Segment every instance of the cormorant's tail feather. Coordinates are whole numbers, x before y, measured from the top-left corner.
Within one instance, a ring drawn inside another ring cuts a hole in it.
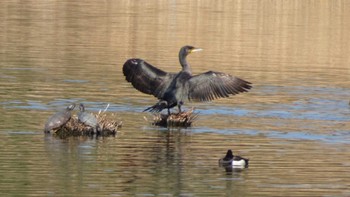
[[[147,111],[154,112],[161,112],[162,110],[167,108],[167,102],[165,101],[159,101],[159,102],[152,106],[147,108],[144,110],[143,111],[143,112]]]

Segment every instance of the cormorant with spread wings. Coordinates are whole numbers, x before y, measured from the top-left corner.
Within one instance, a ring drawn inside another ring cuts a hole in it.
[[[252,87],[250,82],[244,80],[234,76],[220,72],[210,71],[196,75],[192,75],[191,69],[186,60],[187,55],[193,52],[200,51],[201,49],[190,46],[185,46],[180,49],[179,55],[179,59],[182,69],[179,73],[169,73],[161,70],[153,66],[141,59],[130,59],[125,62],[123,66],[123,72],[127,81],[131,83],[137,90],[147,94],[153,95],[159,99],[159,102],[143,111],[159,112],[167,108],[170,115],[170,109],[178,105],[179,113],[181,112],[181,105],[183,105],[185,101],[210,101],[219,98],[228,97],[242,92],[246,92]]]

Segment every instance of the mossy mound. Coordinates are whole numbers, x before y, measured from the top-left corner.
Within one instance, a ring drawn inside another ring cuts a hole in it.
[[[116,120],[116,115],[114,114],[108,114],[104,112],[102,114],[101,112],[97,114],[94,114],[98,121],[100,129],[96,130],[93,128],[82,123],[78,120],[77,116],[74,115],[68,122],[53,134],[63,138],[71,136],[91,136],[95,135],[100,136],[114,136],[117,134],[117,130],[122,127],[122,121],[120,121]]]
[[[182,113],[178,113],[164,114],[158,113],[160,114],[154,114],[153,119],[152,125],[154,125],[164,127],[190,127],[193,123],[196,118],[197,118],[198,114],[196,113],[194,113],[194,109],[192,108],[191,110],[180,112]]]

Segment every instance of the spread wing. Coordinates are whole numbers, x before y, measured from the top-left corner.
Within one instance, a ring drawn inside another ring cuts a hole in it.
[[[208,101],[213,100],[217,98],[229,97],[230,95],[234,95],[242,92],[246,92],[252,88],[251,83],[237,77],[226,74],[220,72],[208,71],[208,72],[193,76],[188,82],[188,88],[189,92],[188,97],[189,100],[202,101]]]
[[[124,63],[123,68],[123,72],[125,76],[127,81],[131,83],[136,89],[144,93],[153,95],[158,98],[161,98],[175,76],[174,74],[165,72],[149,64],[145,61],[141,59],[129,59]]]

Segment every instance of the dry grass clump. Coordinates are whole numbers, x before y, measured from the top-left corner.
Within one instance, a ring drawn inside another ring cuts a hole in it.
[[[190,127],[199,114],[195,113],[193,107],[191,110],[180,112],[182,113],[171,113],[170,115],[168,114],[161,114],[161,113],[153,115],[153,120],[152,124],[157,126],[168,127]]]
[[[102,112],[101,113],[101,109],[98,114],[93,114],[97,119],[99,126],[100,129],[97,130],[80,122],[75,114],[63,127],[62,127],[55,132],[55,136],[56,135],[60,137],[79,136],[90,136],[94,135],[103,136],[114,136],[117,134],[117,130],[122,127],[122,121],[118,121],[115,113],[108,113],[107,115],[106,111],[109,105],[108,105],[104,111]]]

